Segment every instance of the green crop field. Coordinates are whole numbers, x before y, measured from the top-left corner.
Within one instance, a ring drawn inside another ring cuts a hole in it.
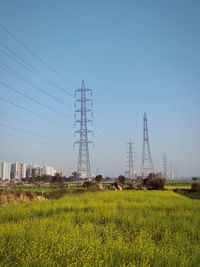
[[[52,200],[34,203],[29,203],[0,207],[0,266],[30,266],[34,267],[81,266],[93,267],[98,266],[107,266],[120,267],[124,266],[153,267],[184,267],[188,266],[195,267],[200,266],[200,200],[188,198],[170,191],[108,191],[104,192],[88,193],[77,195],[70,195],[57,200]]]
[[[186,184],[188,185],[184,184],[180,184],[176,185],[165,185],[165,189],[169,190],[180,189],[191,189],[191,184]]]
[[[9,189],[16,190],[20,190],[32,192],[38,192],[43,193],[41,192],[48,193],[55,191],[58,191],[58,188],[54,187],[40,186],[41,187],[33,186],[12,186],[14,187],[10,187]]]

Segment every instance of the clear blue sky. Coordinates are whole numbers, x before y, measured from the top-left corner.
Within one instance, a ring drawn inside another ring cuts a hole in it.
[[[140,165],[142,145],[142,126],[143,112],[147,112],[149,128],[150,143],[154,165],[157,170],[163,170],[163,152],[173,163],[178,176],[187,176],[200,175],[200,51],[200,1],[189,0],[147,1],[70,1],[66,0],[50,1],[0,0],[0,23],[4,25],[38,55],[74,84],[75,87],[61,79],[29,53],[4,31],[0,28],[0,40],[11,49],[44,74],[73,94],[83,78],[88,87],[93,89],[94,98],[99,107],[94,103],[95,148],[90,147],[92,174],[98,167],[101,174],[114,176],[124,172],[126,168],[126,143],[130,136],[135,144],[135,166],[138,171]],[[5,160],[11,162],[18,160],[53,165],[69,173],[76,168],[78,148],[74,149],[72,143],[77,140],[73,136],[73,98],[44,81],[37,76],[23,68],[5,54],[6,49],[0,42],[0,67],[4,64],[19,74],[63,101],[72,106],[68,107],[36,90],[19,80],[0,68],[0,82],[5,83],[68,115],[64,116],[39,105],[12,91],[0,84],[0,96],[26,108],[48,117],[49,121],[34,115],[0,100],[0,124],[6,125],[40,135],[32,136],[26,132],[0,126],[0,160]]]

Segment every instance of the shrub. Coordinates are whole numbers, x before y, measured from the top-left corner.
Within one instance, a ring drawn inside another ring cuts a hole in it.
[[[147,178],[142,179],[142,180],[141,184],[143,188],[145,188],[149,190],[163,190],[164,188],[165,183],[165,179],[163,178],[162,177],[158,172],[158,174],[152,173],[150,173]]]
[[[193,183],[191,188],[193,192],[194,191],[200,191],[200,182],[196,183]]]
[[[84,181],[82,185],[82,187],[84,187],[88,189],[89,190],[94,191],[98,191],[99,189],[99,187],[97,183],[96,182],[88,181]]]
[[[124,188],[126,190],[136,190],[137,188],[137,183],[130,182],[126,184]]]
[[[118,178],[118,182],[123,186],[125,183],[125,176],[121,175],[119,175]]]
[[[82,185],[82,187],[92,187],[93,186],[93,182],[89,181],[84,181]]]
[[[115,190],[123,190],[123,188],[122,184],[118,182],[114,182],[113,184],[112,182],[112,186],[113,186]]]
[[[102,175],[98,175],[95,177],[95,181],[98,183],[100,183],[103,179]]]

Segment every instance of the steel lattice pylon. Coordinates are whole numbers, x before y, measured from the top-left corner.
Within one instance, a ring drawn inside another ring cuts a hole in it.
[[[167,161],[167,157],[165,153],[164,152],[163,161],[163,178],[167,179],[168,177],[168,170]]]
[[[128,179],[133,179],[134,177],[134,171],[133,156],[133,143],[131,139],[130,139],[128,143],[127,142],[128,148],[127,156],[128,158],[128,169],[127,173]]]
[[[89,91],[92,98],[92,93],[91,89],[86,88],[83,80],[81,88],[75,91],[75,107],[76,109],[78,104],[78,109],[75,110],[75,119],[77,116],[77,114],[80,114],[79,118],[75,121],[75,126],[77,122],[78,123],[80,127],[80,129],[74,132],[78,134],[79,134],[80,138],[78,142],[77,140],[74,144],[79,144],[79,151],[78,158],[77,171],[81,176],[83,178],[87,178],[91,177],[90,161],[89,156],[89,147],[88,143],[94,143],[88,140],[88,133],[92,132],[92,131],[88,129],[88,123],[92,123],[92,119],[93,115],[92,110],[92,99],[87,96]],[[90,113],[90,118],[88,118],[88,113]],[[79,96],[79,98],[77,98],[77,93]]]
[[[140,169],[142,177],[144,177],[148,176],[149,173],[154,172],[153,162],[152,159],[149,142],[148,134],[148,130],[147,117],[146,113],[144,113],[143,124],[143,145],[142,154],[141,167]]]

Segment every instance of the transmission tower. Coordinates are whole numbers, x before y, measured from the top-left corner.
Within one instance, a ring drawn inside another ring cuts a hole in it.
[[[128,179],[133,179],[134,177],[134,172],[133,157],[133,142],[131,140],[131,138],[127,144],[128,146],[127,156],[128,158],[128,171],[125,173],[127,173]]]
[[[167,157],[165,153],[164,152],[163,161],[163,178],[167,179],[168,177],[168,167],[167,164],[168,166],[167,161]]]
[[[172,161],[170,161],[170,178],[169,176],[170,180],[174,180],[175,178],[175,167],[173,165]]]
[[[154,171],[153,163],[150,148],[148,134],[148,130],[147,117],[146,113],[144,113],[143,124],[143,143],[142,156],[141,165],[140,169],[142,177],[147,177],[149,173]]]
[[[74,143],[79,145],[79,152],[78,157],[77,172],[80,174],[81,178],[87,178],[91,177],[90,161],[89,156],[89,143],[94,143],[88,140],[88,133],[94,132],[88,129],[88,125],[89,123],[93,123],[92,101],[91,96],[92,98],[92,90],[85,87],[84,79],[82,82],[81,88],[76,90],[75,93],[75,117],[76,119],[78,115],[78,120],[75,120],[75,125],[79,123],[79,129],[74,133],[79,135],[80,136],[79,140]],[[90,94],[88,99],[88,96],[89,92]]]

